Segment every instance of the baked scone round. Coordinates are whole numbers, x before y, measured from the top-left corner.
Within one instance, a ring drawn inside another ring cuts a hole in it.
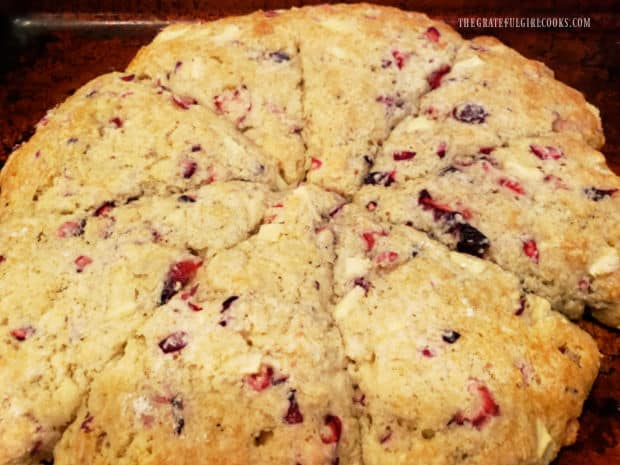
[[[563,446],[575,441],[582,406],[598,372],[599,356],[594,340],[566,318],[579,318],[587,305],[601,322],[620,328],[620,179],[610,172],[598,150],[604,141],[597,110],[576,91],[553,79],[553,72],[490,38],[463,39],[447,25],[416,13],[360,3],[263,12],[211,22],[171,25],[140,51],[124,73],[109,73],[88,83],[39,122],[35,136],[13,153],[0,175],[0,379],[0,465],[35,464],[235,464],[322,465],[410,463],[491,465],[548,464]]]

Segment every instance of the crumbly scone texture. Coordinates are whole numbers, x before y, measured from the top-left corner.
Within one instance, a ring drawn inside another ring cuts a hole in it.
[[[89,82],[39,122],[34,138],[16,150],[0,174],[0,379],[0,418],[0,465],[71,464],[247,463],[339,465],[423,462],[437,464],[549,464],[561,447],[575,441],[579,415],[599,366],[595,341],[552,308],[576,319],[587,304],[604,323],[620,328],[620,184],[596,149],[604,141],[597,111],[579,93],[554,80],[551,71],[487,37],[466,41],[450,28],[421,14],[360,3],[263,12],[208,23],[170,25],[136,56],[125,73],[110,73]]]

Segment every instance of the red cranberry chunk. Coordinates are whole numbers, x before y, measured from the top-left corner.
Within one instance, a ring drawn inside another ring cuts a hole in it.
[[[170,334],[159,342],[158,345],[162,352],[166,354],[176,352],[181,350],[187,346],[188,342],[187,337],[187,333],[183,331],[179,331]]]
[[[441,85],[441,81],[444,76],[451,71],[451,67],[445,64],[440,67],[432,72],[427,78],[427,81],[431,89],[436,89]]]
[[[357,286],[361,287],[365,291],[365,295],[367,295],[372,285],[367,279],[363,277],[359,277],[354,280],[354,285]]]
[[[377,185],[382,185],[388,188],[395,180],[396,171],[386,172],[382,172],[376,171],[374,172],[370,172],[363,180],[364,184]]]
[[[526,301],[525,297],[521,297],[519,302],[519,306],[516,310],[514,314],[515,316],[519,316],[522,315],[525,310],[526,305]]]
[[[227,311],[230,307],[239,297],[239,296],[234,295],[229,297],[222,303],[222,308],[220,312],[221,313],[223,313]]]
[[[435,354],[432,350],[432,349],[428,347],[424,347],[421,351],[421,352],[424,357],[431,358],[435,356]]]
[[[275,51],[270,53],[269,54],[269,58],[273,61],[277,63],[280,63],[285,62],[290,60],[290,58],[289,54],[283,51]]]
[[[35,328],[31,326],[27,326],[19,328],[18,328],[11,330],[10,335],[15,339],[19,341],[24,341],[35,333]]]
[[[123,121],[121,118],[117,117],[113,117],[108,121],[112,124],[117,128],[122,128],[123,126]]]
[[[85,432],[87,432],[87,433],[92,431],[92,423],[94,419],[94,417],[88,413],[86,417],[81,424],[80,429]]]
[[[296,391],[292,390],[288,397],[289,405],[286,413],[283,418],[284,422],[288,424],[295,424],[302,423],[304,418],[301,412],[295,396],[295,392]]]
[[[547,146],[545,147],[535,144],[530,145],[530,149],[536,156],[542,160],[546,160],[551,159],[556,160],[563,157],[563,153],[561,149],[553,146]]]
[[[196,202],[196,201],[195,197],[188,195],[184,194],[180,196],[179,196],[177,200],[180,202],[187,203],[192,203]]]
[[[341,437],[342,427],[342,423],[341,419],[337,416],[327,414],[324,419],[325,431],[321,435],[321,439],[324,444],[330,444],[337,443]]]
[[[441,142],[438,146],[436,153],[439,158],[441,159],[445,157],[446,153],[447,144],[445,142]]]
[[[268,365],[261,365],[259,372],[247,376],[245,380],[248,385],[253,389],[258,392],[262,391],[272,384],[273,376],[274,371],[272,367]]]
[[[402,69],[405,65],[408,59],[409,59],[409,55],[408,53],[404,53],[397,50],[393,50],[392,55],[395,61],[398,68],[398,69]]]
[[[184,160],[181,164],[182,170],[182,174],[184,179],[188,179],[192,177],[195,173],[197,169],[198,165],[196,161],[192,160]]]
[[[618,190],[617,188],[609,189],[600,189],[593,187],[584,188],[584,192],[589,199],[595,201],[599,201],[609,196],[610,197],[614,195]]]
[[[197,270],[202,264],[202,261],[187,260],[183,260],[171,266],[166,276],[160,298],[160,304],[162,305],[169,301],[172,297],[194,277]]]
[[[2,262],[6,261],[6,257],[4,255],[0,255],[0,263],[4,263]]]
[[[440,37],[440,33],[439,32],[435,27],[432,26],[427,29],[425,33],[425,37],[429,40],[433,42],[438,42]]]
[[[400,161],[409,160],[414,158],[416,154],[416,152],[410,151],[398,151],[393,153],[393,157],[394,161]]]
[[[461,335],[457,332],[451,329],[447,329],[443,331],[442,336],[442,340],[447,343],[449,344],[453,344],[454,343],[459,339]]]
[[[459,121],[470,124],[480,124],[484,123],[488,114],[484,108],[480,105],[472,103],[468,103],[454,108],[452,113],[453,117]]]
[[[115,202],[113,201],[107,201],[97,208],[93,214],[94,217],[106,216],[115,206]]]
[[[495,147],[481,147],[479,150],[480,153],[487,155],[491,154],[495,149]]]
[[[319,169],[322,165],[323,164],[321,160],[314,157],[311,157],[311,169],[314,170]]]
[[[68,221],[64,223],[58,228],[57,232],[57,236],[63,238],[70,237],[74,237],[81,236],[83,233],[86,222],[87,221],[83,220],[79,222],[73,221]]]
[[[188,301],[187,304],[193,311],[197,312],[202,310],[204,308],[198,304]]]
[[[368,211],[372,211],[376,210],[377,206],[378,205],[376,201],[371,201],[366,204],[366,208]]]
[[[83,272],[84,269],[94,261],[90,258],[86,256],[82,255],[80,255],[80,256],[76,258],[74,262],[76,266],[76,271],[79,273]]]
[[[181,109],[186,110],[192,105],[196,105],[198,103],[194,98],[185,96],[179,96],[173,95],[172,98],[174,105]]]
[[[456,247],[457,251],[482,258],[490,246],[489,240],[485,235],[475,228],[467,223],[460,223],[458,227],[459,240]]]
[[[526,192],[519,182],[505,178],[500,178],[498,182],[501,186],[506,188],[518,194],[519,195],[525,195]]]
[[[124,81],[129,82],[134,80],[135,76],[134,74],[131,74],[122,76],[121,77],[120,79]]]
[[[536,241],[532,239],[524,240],[522,247],[524,252],[534,263],[539,264],[539,252]]]

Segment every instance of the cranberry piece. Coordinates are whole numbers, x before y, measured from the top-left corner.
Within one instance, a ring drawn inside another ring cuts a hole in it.
[[[275,17],[279,15],[279,12],[274,10],[267,10],[263,12],[263,13],[265,17]]]
[[[563,153],[561,149],[553,146],[547,146],[545,147],[535,144],[530,145],[530,149],[536,156],[542,160],[546,160],[551,159],[556,160],[563,157]]]
[[[394,98],[390,96],[385,96],[381,95],[376,98],[376,102],[385,104],[385,105],[389,107],[393,105],[394,103]]]
[[[84,229],[86,222],[84,219],[79,222],[73,221],[68,221],[64,223],[58,228],[57,232],[57,236],[62,238],[71,237],[77,237],[83,235]]]
[[[440,203],[434,200],[430,194],[428,190],[424,189],[420,191],[418,198],[418,204],[421,205],[424,210],[432,210],[434,218],[436,221],[440,219],[448,221],[453,221],[457,212],[452,211],[452,209],[446,205]]]
[[[94,419],[94,417],[88,413],[86,417],[81,424],[80,429],[83,431],[88,433],[92,431],[92,423]]]
[[[410,151],[398,151],[393,153],[393,157],[394,161],[400,161],[409,160],[414,158],[416,154],[416,152]]]
[[[171,266],[166,276],[160,298],[160,305],[167,303],[172,297],[194,277],[197,270],[202,264],[202,261],[184,260]]]
[[[0,255],[0,264],[4,262],[5,260],[6,262],[6,257],[4,255]]]
[[[382,264],[387,264],[395,262],[398,258],[398,253],[397,253],[393,251],[385,251],[381,253],[376,257],[376,259],[377,263]]]
[[[595,201],[599,201],[603,199],[608,196],[613,196],[618,190],[617,188],[609,189],[600,189],[593,187],[584,188],[584,192],[589,199]]]
[[[252,109],[251,95],[246,86],[242,85],[240,88],[232,90],[233,89],[225,90],[222,94],[213,96],[213,104],[218,114],[226,114],[234,117],[235,124],[238,125],[244,121],[247,115]]]
[[[295,390],[291,390],[288,398],[289,404],[287,411],[283,418],[284,422],[288,424],[297,424],[303,422],[303,416],[301,412],[295,396]]]
[[[432,42],[438,42],[440,37],[440,33],[439,32],[435,27],[431,26],[425,32],[425,37]]]
[[[438,146],[436,153],[439,158],[442,159],[445,157],[446,153],[447,144],[445,142],[441,142]]]
[[[195,295],[199,286],[199,284],[196,284],[188,291],[181,294],[181,299],[183,300],[187,300]]]
[[[424,347],[421,351],[421,352],[424,357],[431,358],[435,356],[435,353],[428,347]]]
[[[469,392],[478,396],[481,404],[479,411],[471,418],[466,417],[462,412],[457,412],[451,419],[448,424],[449,425],[453,424],[462,425],[469,422],[477,429],[479,430],[486,424],[490,417],[499,416],[500,412],[500,409],[488,388],[479,381],[475,379],[472,379],[468,387]]]
[[[186,96],[179,96],[173,95],[172,97],[172,101],[174,105],[181,109],[186,110],[192,105],[196,105],[198,102],[194,98]]]
[[[388,233],[384,231],[372,231],[368,232],[365,232],[361,235],[363,239],[366,243],[366,249],[367,251],[371,251],[374,247],[375,243],[375,236],[382,236],[384,237],[388,235]]]
[[[115,206],[115,202],[111,201],[107,201],[97,208],[93,214],[94,217],[107,216],[107,212],[108,214]]]
[[[123,126],[123,121],[121,118],[117,117],[113,117],[108,121],[112,124],[117,128],[122,128]]]
[[[539,264],[539,253],[536,241],[532,239],[529,239],[524,241],[522,245],[523,251],[534,263]]]
[[[321,439],[324,444],[330,444],[337,443],[341,437],[342,427],[342,423],[341,419],[337,416],[329,414],[324,417],[324,424],[326,427],[325,431],[321,435]]]
[[[202,148],[200,144],[193,144],[191,148],[191,152],[197,152],[202,150]]]
[[[314,157],[311,157],[311,169],[314,170],[319,169],[322,165],[323,164],[321,160]]]
[[[188,301],[187,304],[193,311],[197,312],[202,310],[203,308],[203,307],[197,304],[190,301]]]
[[[181,350],[187,346],[188,342],[187,337],[187,333],[183,331],[179,331],[170,334],[160,341],[158,345],[162,352],[166,354],[176,352]]]
[[[376,172],[371,172],[364,178],[363,183],[373,185],[382,185],[388,188],[395,180],[396,171],[387,172],[383,172],[375,171]]]
[[[134,80],[135,76],[135,74],[128,74],[130,75],[125,75],[120,77],[120,79],[126,82],[129,82]]]
[[[482,147],[479,149],[479,153],[481,153],[487,155],[491,154],[495,149],[495,147]]]
[[[489,240],[485,235],[475,228],[467,223],[462,223],[458,225],[459,240],[456,247],[457,251],[475,256],[481,258],[483,257],[490,246]]]
[[[346,204],[347,203],[342,203],[329,212],[328,216],[332,218],[334,217],[343,209]]]
[[[441,85],[441,81],[444,76],[451,71],[451,66],[445,64],[440,67],[432,72],[427,78],[427,81],[431,89],[436,89]]]
[[[269,58],[273,61],[277,63],[281,63],[290,60],[290,55],[287,53],[283,51],[276,51],[269,53]]]
[[[225,312],[229,309],[233,302],[234,302],[240,297],[238,296],[234,295],[229,297],[222,303],[222,308],[220,312],[220,313],[224,313]]]
[[[358,286],[363,288],[365,292],[365,295],[367,295],[371,287],[372,286],[370,282],[363,277],[357,277],[359,278],[355,278],[354,283],[355,286]]]
[[[378,205],[376,201],[371,201],[366,204],[366,209],[371,212],[376,210],[377,206]]]
[[[386,59],[382,59],[381,63],[381,67],[384,69],[385,69],[391,66],[392,62],[392,60]]]
[[[519,182],[505,178],[500,178],[498,181],[499,185],[508,189],[511,190],[519,195],[525,195],[526,192]]]
[[[180,196],[179,195],[178,200],[179,202],[188,203],[192,203],[196,202],[196,201],[195,197],[188,195],[184,194]]]
[[[35,328],[29,325],[24,327],[13,329],[10,333],[12,337],[19,341],[23,341],[30,337],[31,336],[36,332]]]
[[[408,53],[404,53],[397,50],[393,50],[392,55],[395,61],[398,68],[398,69],[402,69],[405,65],[410,56]]]
[[[521,297],[519,302],[519,306],[513,315],[518,316],[522,315],[525,310],[526,304],[526,299],[525,297]]]
[[[183,160],[181,163],[182,171],[182,175],[184,179],[188,179],[192,177],[195,173],[198,165],[196,161],[192,160]]]
[[[472,103],[468,103],[459,107],[455,107],[452,113],[453,117],[459,121],[470,124],[480,124],[484,123],[486,118],[488,114],[484,108],[480,105]]]
[[[262,391],[272,384],[273,377],[274,371],[272,367],[268,365],[261,365],[259,372],[246,376],[245,380],[248,385],[253,389],[258,392]]]
[[[451,329],[447,329],[443,331],[442,336],[442,340],[447,343],[449,344],[453,344],[454,343],[459,339],[461,335],[457,332]]]
[[[591,284],[590,280],[586,278],[582,278],[578,283],[578,287],[582,292],[587,293],[591,292]]]
[[[174,73],[178,72],[178,71],[181,67],[183,63],[181,62],[183,61],[178,61],[176,63],[175,62]]]
[[[90,258],[86,256],[82,255],[80,255],[80,256],[76,258],[74,262],[76,266],[76,271],[79,273],[83,272],[84,269],[94,261]]]
[[[393,434],[391,428],[388,426],[385,431],[381,436],[378,441],[382,444],[384,444],[390,440]]]

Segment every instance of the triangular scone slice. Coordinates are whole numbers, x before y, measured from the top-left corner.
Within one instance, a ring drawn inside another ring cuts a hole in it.
[[[355,191],[369,170],[376,152],[391,130],[404,116],[417,112],[419,97],[434,86],[438,75],[449,70],[456,48],[463,42],[457,34],[443,23],[432,21],[424,15],[369,5],[328,5],[303,9],[302,21],[297,25],[304,77],[304,112],[306,123],[303,133],[308,149],[308,179],[324,187],[348,194]]]
[[[389,187],[365,186],[355,201],[373,210],[374,214],[395,223],[411,225],[427,232],[453,249],[490,259],[518,276],[527,290],[550,299],[553,308],[575,319],[582,315],[584,304],[589,305],[598,319],[612,327],[620,327],[620,179],[606,167],[603,155],[591,148],[578,138],[566,134],[514,140],[506,147],[476,149],[471,156],[453,156],[449,154],[424,177]],[[416,158],[403,163],[417,164]]]
[[[247,16],[228,18],[204,24],[178,24],[170,26],[160,33],[151,44],[141,50],[128,67],[128,72],[150,77],[182,98],[191,101],[195,100],[227,119],[272,157],[286,181],[293,185],[302,179],[304,172],[304,148],[301,136],[302,123],[301,96],[302,74],[297,46],[290,31],[284,27],[292,13],[272,14],[258,12]]]
[[[343,296],[334,308],[334,317],[344,338],[346,354],[350,358],[349,371],[356,388],[355,401],[360,414],[364,463],[369,464],[399,464],[406,463],[487,465],[548,464],[562,447],[575,441],[582,405],[596,376],[599,362],[597,347],[591,337],[550,308],[546,300],[530,295],[521,295],[518,279],[488,262],[451,251],[414,229],[372,221],[358,206],[346,205],[336,218],[337,256],[335,279]],[[352,272],[349,265],[357,262],[368,264]],[[368,240],[369,232],[380,231],[374,243]]]
[[[540,62],[527,59],[493,37],[479,37],[462,45],[450,72],[443,76],[440,86],[422,98],[420,112],[441,120],[448,126],[470,125],[476,128],[488,128],[504,140],[522,136],[536,136],[556,132],[563,133],[567,132],[579,134],[591,146],[598,149],[605,142],[598,110],[586,101],[581,93],[554,79],[553,72]]]
[[[50,111],[40,123],[34,136],[10,157],[0,176],[2,215],[11,210],[28,217],[33,211],[67,213],[95,208],[108,201],[121,202],[143,194],[174,192],[214,182],[234,179],[264,182],[276,187],[277,183],[277,168],[263,153],[228,122],[206,108],[180,100],[177,96],[142,82],[130,75],[112,73],[98,78],[85,85],[60,106]]]
[[[256,235],[235,247],[221,252],[199,271],[188,296],[179,295],[159,310],[129,342],[122,357],[110,364],[93,383],[88,398],[55,451],[55,464],[160,464],[173,458],[176,464],[219,464],[298,463],[320,465],[360,464],[358,425],[352,414],[352,389],[346,372],[342,342],[324,303],[331,287],[332,235],[322,219],[340,199],[304,186],[281,199],[279,218],[261,227]]]
[[[34,459],[49,458],[52,448],[67,424],[74,419],[75,412],[95,375],[120,351],[128,338],[159,306],[166,303],[190,281],[196,270],[216,252],[246,239],[261,222],[267,203],[266,187],[238,182],[234,183],[215,183],[186,194],[192,201],[177,196],[140,199],[127,205],[110,208],[96,216],[67,218],[45,217],[38,222],[3,224],[3,252],[5,259],[0,265],[0,284],[3,294],[0,309],[2,340],[0,347],[0,377],[11,380],[0,387],[0,463],[17,463],[30,457]]]

